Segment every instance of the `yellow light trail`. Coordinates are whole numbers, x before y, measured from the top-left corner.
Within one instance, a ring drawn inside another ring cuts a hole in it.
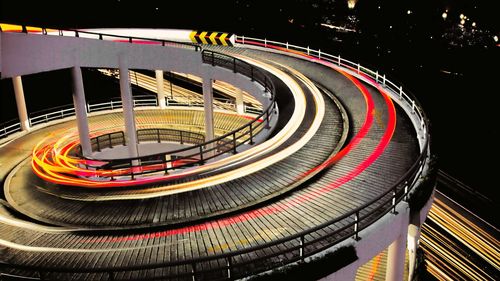
[[[500,269],[500,245],[498,240],[492,235],[464,215],[466,211],[443,195],[439,193],[433,204],[428,215],[427,221],[422,228],[420,244],[426,255],[426,259],[428,271],[432,274],[439,280],[496,280],[497,276],[493,276],[477,263],[476,265],[467,251],[470,251],[474,253],[498,272]]]

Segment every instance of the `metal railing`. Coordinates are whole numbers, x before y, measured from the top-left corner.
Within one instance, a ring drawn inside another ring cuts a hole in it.
[[[112,100],[104,102],[87,103],[87,112],[89,113],[98,111],[119,109],[122,108],[122,100],[118,97],[110,99]],[[143,107],[150,106],[154,107],[158,106],[157,98],[151,95],[137,95],[133,97],[133,107]]]
[[[417,100],[410,94],[405,92],[387,79],[372,71],[343,59],[306,48],[308,54],[333,60],[338,59],[338,65],[342,67],[353,68],[371,77],[375,76],[376,80],[392,90],[400,93],[400,97],[412,108],[420,121],[425,140],[422,146],[420,155],[404,175],[393,185],[389,187],[378,196],[365,204],[338,217],[314,227],[280,239],[254,246],[224,253],[194,258],[142,265],[78,269],[64,269],[52,267],[43,267],[15,266],[16,268],[38,271],[41,277],[51,272],[58,273],[66,272],[77,273],[103,273],[112,281],[118,274],[135,271],[144,271],[152,269],[170,268],[175,273],[162,276],[162,278],[175,278],[184,277],[195,280],[201,277],[212,279],[236,279],[295,262],[302,262],[306,258],[326,249],[344,240],[352,238],[356,240],[360,239],[359,233],[364,229],[386,214],[396,212],[396,205],[400,202],[408,199],[408,194],[422,174],[430,153],[429,146],[430,138],[427,119]],[[293,47],[301,51],[306,49],[278,42],[271,42],[288,48]],[[250,38],[266,47],[271,41]],[[237,43],[248,43],[247,38],[237,36]],[[206,57],[215,62],[216,58],[210,55]]]
[[[0,139],[8,136],[13,133],[18,132],[22,130],[21,125],[18,119],[13,119],[5,122],[1,123],[0,124]]]
[[[163,46],[186,48],[192,49],[196,51],[201,51],[201,46],[197,44],[174,41],[170,40],[131,36],[119,35],[98,32],[77,30],[75,29],[48,28],[44,27],[34,28],[38,31],[30,31],[30,27],[26,25],[16,25],[22,27],[20,32],[25,33],[42,34],[52,36],[61,36],[76,37],[109,41],[132,43],[137,43],[141,44],[145,43],[152,44],[157,44]],[[4,31],[0,29],[0,32],[4,32]]]
[[[171,151],[152,154],[144,156],[121,159],[105,159],[93,157],[85,157],[90,160],[96,160],[107,163],[102,165],[89,167],[97,169],[119,169],[128,168],[128,172],[120,175],[129,175],[133,180],[136,176],[153,173],[164,170],[166,173],[170,169],[175,168],[170,165],[173,160],[168,156],[173,155],[181,155],[175,159],[186,160],[186,165],[199,165],[203,164],[207,161],[226,153],[237,153],[239,147],[245,144],[253,144],[255,135],[261,131],[264,127],[269,129],[271,118],[276,108],[275,99],[274,86],[270,78],[259,69],[244,61],[231,56],[210,51],[202,51],[203,62],[216,66],[228,68],[228,65],[234,72],[248,76],[251,80],[261,84],[266,92],[269,92],[270,98],[269,104],[265,110],[246,124],[241,126],[234,130],[207,142],[189,147]],[[157,159],[154,164],[160,164],[153,168],[144,170],[140,167],[146,164],[143,163],[151,164],[151,159]],[[183,168],[182,164],[176,168]]]
[[[146,129],[139,129],[136,131],[138,143],[151,142],[155,142],[159,143],[166,142],[173,142],[183,144],[202,144],[205,140],[205,136],[199,133],[167,128],[148,128]],[[124,146],[127,144],[125,136],[123,131],[116,132],[113,132],[97,136],[90,139],[91,147],[93,152],[99,152],[103,149],[110,148],[120,145]]]

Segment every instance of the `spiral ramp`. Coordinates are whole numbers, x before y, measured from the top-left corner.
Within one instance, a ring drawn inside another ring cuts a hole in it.
[[[75,66],[63,58],[75,54],[48,46],[64,44],[76,47],[76,52],[106,53],[110,61],[81,56],[77,61],[80,67],[118,68],[117,57],[127,56],[128,68],[174,70],[222,80],[241,88],[272,110],[259,117],[222,110],[214,110],[215,137],[232,134],[236,145],[236,134],[247,135],[238,129],[249,120],[267,124],[254,132],[253,139],[239,139],[241,145],[228,150],[209,160],[163,173],[161,169],[134,177],[134,168],[110,172],[116,177],[75,174],[46,167],[33,159],[61,153],[64,142],[78,143],[74,117],[34,128],[3,143],[0,148],[0,175],[4,183],[4,199],[0,207],[0,269],[2,278],[17,278],[49,280],[207,280],[230,279],[293,279],[294,272],[305,271],[309,279],[354,280],[357,274],[372,276],[384,271],[386,280],[399,280],[408,275],[405,252],[412,249],[413,230],[422,224],[432,200],[433,182],[427,121],[417,102],[386,84],[386,76],[370,76],[362,69],[349,66],[344,63],[306,52],[291,51],[287,48],[236,39],[234,46],[208,46],[192,49],[181,46],[153,46],[75,37],[8,33],[2,35],[2,77],[6,77]],[[203,110],[173,106],[166,109],[147,107],[135,111],[137,128],[163,130],[175,128],[203,135]],[[119,109],[89,115],[91,134],[96,135],[123,130],[123,118]],[[41,62],[24,67],[22,63],[9,69],[9,64],[24,59],[23,52],[35,52],[34,57],[61,52],[61,62],[53,63]],[[236,62],[261,72],[274,87],[269,92],[245,72],[237,70]],[[46,154],[36,152],[41,142],[50,148]],[[371,265],[382,255],[384,259],[384,268]],[[269,103],[269,94],[274,95],[275,106]],[[77,159],[81,155],[74,153],[67,159]]]

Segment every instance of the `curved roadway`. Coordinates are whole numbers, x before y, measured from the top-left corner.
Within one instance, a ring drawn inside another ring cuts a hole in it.
[[[313,159],[305,168],[296,163],[283,163],[280,174],[298,171],[302,177],[323,170],[312,178],[273,200],[264,201],[247,209],[203,221],[167,228],[142,229],[132,232],[123,231],[105,232],[90,230],[79,232],[63,227],[51,227],[27,224],[5,217],[0,225],[1,238],[0,243],[4,248],[2,258],[4,262],[34,266],[47,265],[58,268],[88,268],[144,265],[202,257],[208,257],[266,243],[290,236],[340,216],[370,201],[397,181],[411,166],[419,153],[419,147],[415,131],[406,113],[393,103],[384,92],[375,87],[359,81],[345,72],[299,58],[246,49],[230,49],[226,51],[264,61],[272,61],[277,65],[290,67],[303,74],[326,92],[334,95],[346,110],[350,129],[346,144],[339,152],[335,153],[335,141],[327,143],[329,137],[321,137],[320,145],[333,145],[329,150],[323,152],[323,159],[314,153],[320,148],[316,145],[304,146],[305,152],[297,152],[304,160]],[[154,270],[132,271],[115,274],[116,278],[130,278],[149,277],[190,272],[190,267],[180,265]],[[341,139],[328,123],[339,124],[339,119],[333,120],[335,104],[330,99],[325,106],[325,117],[319,131]],[[263,255],[288,247],[295,247],[294,243],[277,245],[257,252],[235,256],[233,263],[253,261]],[[204,269],[219,265],[225,260],[214,260],[198,264]],[[106,274],[83,275],[73,275],[74,278],[105,278]],[[262,266],[254,263],[233,274],[244,276],[244,270]],[[343,227],[346,222],[340,222],[323,231],[334,231]],[[278,265],[281,260],[277,257],[265,261]],[[51,277],[63,278],[69,276],[62,273],[54,273]],[[202,204],[204,198],[198,198],[192,204]],[[275,175],[277,179],[281,176],[277,171]],[[256,184],[268,184],[263,181]],[[306,239],[314,239],[313,235]],[[192,210],[188,207],[183,210]]]

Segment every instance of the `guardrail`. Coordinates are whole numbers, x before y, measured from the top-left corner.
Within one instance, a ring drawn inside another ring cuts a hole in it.
[[[141,175],[153,173],[164,170],[166,172],[174,167],[170,165],[172,160],[170,155],[181,155],[175,159],[186,160],[186,165],[199,165],[203,164],[207,161],[226,153],[237,153],[239,147],[247,143],[253,144],[255,135],[261,131],[264,127],[269,128],[270,120],[275,110],[276,105],[275,100],[274,86],[271,80],[259,69],[244,61],[231,56],[211,51],[203,50],[202,53],[203,62],[212,64],[214,66],[229,68],[235,72],[248,76],[251,80],[261,84],[265,92],[269,92],[270,98],[270,102],[266,109],[253,119],[246,124],[234,130],[214,139],[204,143],[181,149],[142,156],[122,159],[105,159],[93,157],[85,157],[90,160],[96,160],[107,163],[97,166],[88,165],[90,168],[99,169],[127,169],[127,173],[121,173],[122,176],[127,175],[134,179],[137,175]],[[141,169],[145,163],[151,164],[152,159],[156,159],[153,164],[156,164],[154,168]],[[180,168],[185,167],[182,165],[178,166],[174,168]],[[108,178],[113,179],[112,174]]]
[[[51,36],[60,36],[77,37],[109,41],[144,44],[144,43],[153,44],[164,46],[186,48],[192,49],[196,51],[201,51],[201,46],[197,44],[174,41],[162,39],[158,39],[141,37],[131,36],[117,35],[98,32],[86,31],[71,29],[52,28],[40,27],[35,27],[35,28],[25,25],[15,25],[17,26],[21,26],[20,32],[28,34],[29,33],[46,35]],[[30,29],[34,29],[37,31],[30,31]],[[1,29],[0,27],[0,32],[5,32]]]
[[[0,124],[0,139],[8,136],[13,133],[18,132],[22,130],[20,122],[16,119],[14,119],[1,123]]]
[[[407,172],[393,185],[389,187],[381,194],[367,203],[345,214],[317,226],[274,241],[238,250],[196,258],[157,263],[145,265],[78,269],[63,269],[52,267],[42,267],[14,266],[17,268],[37,271],[40,276],[46,276],[50,273],[102,273],[111,281],[119,274],[128,272],[167,268],[174,273],[163,276],[162,278],[188,278],[195,280],[199,278],[208,279],[237,279],[295,262],[302,262],[306,258],[324,250],[340,242],[352,238],[359,241],[359,232],[373,223],[386,214],[396,211],[396,205],[400,202],[408,199],[408,194],[422,174],[430,154],[429,144],[430,138],[427,118],[419,103],[413,96],[391,82],[384,76],[344,59],[317,51],[282,43],[252,38],[237,37],[236,43],[258,45],[264,47],[275,47],[267,44],[272,43],[284,49],[294,48],[300,51],[306,50],[307,54],[331,61],[337,59],[338,65],[374,77],[376,81],[396,92],[412,108],[419,119],[425,140],[419,156]],[[215,56],[208,55],[206,58],[215,62]],[[230,61],[225,67],[231,67]],[[249,42],[249,39],[257,43]]]

